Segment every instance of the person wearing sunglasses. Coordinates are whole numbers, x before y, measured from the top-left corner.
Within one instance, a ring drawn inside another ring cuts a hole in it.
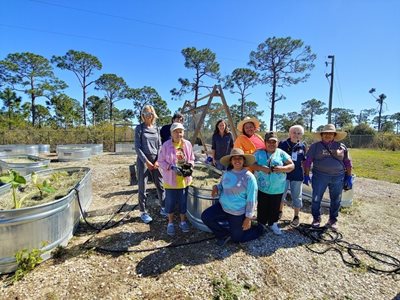
[[[137,155],[138,192],[140,215],[142,221],[147,224],[151,222],[152,218],[147,209],[147,196],[146,192],[148,179],[151,175],[152,180],[156,187],[158,199],[159,199],[161,206],[160,214],[166,217],[165,208],[165,189],[164,191],[162,176],[159,169],[158,160],[158,154],[161,147],[161,139],[156,124],[155,124],[158,117],[153,106],[149,105],[145,105],[142,110],[141,115],[142,123],[135,128],[135,148]]]

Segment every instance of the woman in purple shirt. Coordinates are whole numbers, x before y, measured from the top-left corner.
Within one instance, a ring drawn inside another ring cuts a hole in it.
[[[310,169],[312,164],[312,214],[313,216],[312,227],[319,227],[321,222],[321,216],[320,209],[322,199],[327,187],[329,188],[330,200],[330,206],[329,219],[325,226],[334,230],[338,229],[337,220],[341,202],[341,194],[343,188],[352,189],[352,165],[347,148],[344,144],[339,142],[345,138],[348,133],[336,131],[334,124],[328,124],[319,132],[314,134],[314,138],[320,140],[311,145],[307,153],[304,165],[304,182],[307,186],[310,181]]]

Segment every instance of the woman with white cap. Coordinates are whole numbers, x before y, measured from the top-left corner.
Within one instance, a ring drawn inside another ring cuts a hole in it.
[[[189,226],[186,220],[188,187],[191,183],[192,179],[191,175],[194,164],[194,155],[191,143],[188,140],[184,139],[184,127],[182,123],[177,122],[172,124],[170,129],[171,135],[171,139],[167,140],[162,146],[159,156],[159,163],[164,182],[164,187],[166,191],[165,204],[165,210],[168,215],[167,235],[175,236],[174,217],[174,212],[177,204],[179,208],[180,219],[179,228],[184,232],[189,232]]]
[[[337,220],[341,203],[341,196],[343,188],[348,189],[352,189],[352,165],[347,147],[342,143],[338,142],[345,138],[348,133],[341,131],[336,131],[334,124],[329,124],[324,126],[320,132],[314,133],[314,139],[319,140],[310,146],[306,156],[306,160],[304,164],[304,182],[307,186],[311,181],[312,185],[312,214],[313,218],[312,227],[319,227],[321,222],[321,216],[320,209],[323,196],[327,188],[329,188],[330,202],[330,206],[329,219],[325,226],[334,230],[338,229]],[[310,180],[310,171],[312,165],[312,181]]]

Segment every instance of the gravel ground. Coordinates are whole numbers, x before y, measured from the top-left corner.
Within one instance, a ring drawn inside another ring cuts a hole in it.
[[[258,240],[238,245],[229,243],[224,247],[216,246],[211,234],[192,229],[188,234],[178,233],[173,239],[166,234],[166,220],[158,215],[159,208],[156,203],[154,190],[150,190],[150,211],[154,220],[149,226],[140,222],[137,206],[137,186],[129,186],[129,165],[133,160],[133,156],[104,153],[85,162],[61,163],[51,163],[51,167],[70,166],[90,166],[93,172],[93,201],[89,211],[88,221],[100,227],[122,204],[128,201],[112,222],[115,226],[97,234],[83,223],[59,258],[45,261],[21,280],[12,285],[7,285],[8,275],[0,276],[0,299],[7,299],[232,299],[400,299],[400,274],[375,273],[367,271],[366,264],[382,269],[391,269],[387,265],[370,259],[360,251],[354,252],[364,263],[356,269],[344,264],[338,251],[329,251],[323,254],[316,254],[306,247],[322,252],[330,247],[343,250],[346,259],[351,259],[344,249],[333,244],[311,244],[311,239],[287,225],[292,216],[292,210],[289,206],[285,207],[281,225],[285,235],[277,236],[268,231]],[[344,241],[361,246],[366,249],[385,253],[400,260],[400,253],[400,185],[357,177],[353,207],[341,210],[339,231]],[[311,220],[310,205],[306,202],[301,214],[301,221],[308,224]],[[127,251],[113,253],[96,251],[95,247]],[[178,245],[202,240],[202,242],[176,247],[164,248],[168,245]],[[323,221],[327,220],[326,208],[323,215]]]

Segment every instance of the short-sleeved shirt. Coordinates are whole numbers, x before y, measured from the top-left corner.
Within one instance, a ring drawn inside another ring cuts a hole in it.
[[[229,155],[233,147],[233,136],[231,132],[228,132],[222,136],[218,133],[214,133],[212,137],[212,149],[215,150],[215,155],[214,159],[219,160],[224,156]]]
[[[312,144],[309,149],[307,153],[306,167],[312,164],[312,173],[317,172],[328,175],[335,175],[333,176],[344,174],[345,167],[351,166],[351,160],[350,160],[347,147],[342,143],[335,141],[329,143],[325,143],[321,141]]]
[[[306,146],[303,142],[293,143],[288,137],[288,139],[284,141],[280,141],[278,147],[290,155],[295,166],[295,169],[287,174],[287,180],[294,181],[303,181],[303,173],[302,162],[305,160]]]
[[[255,176],[257,180],[258,188],[262,192],[268,194],[280,194],[284,193],[286,186],[286,173],[272,173],[268,174],[262,171],[255,171]],[[284,151],[278,148],[271,154],[264,150],[257,150],[254,155],[256,159],[256,163],[261,166],[269,167],[274,166],[283,166],[286,161],[290,159],[290,156]]]

